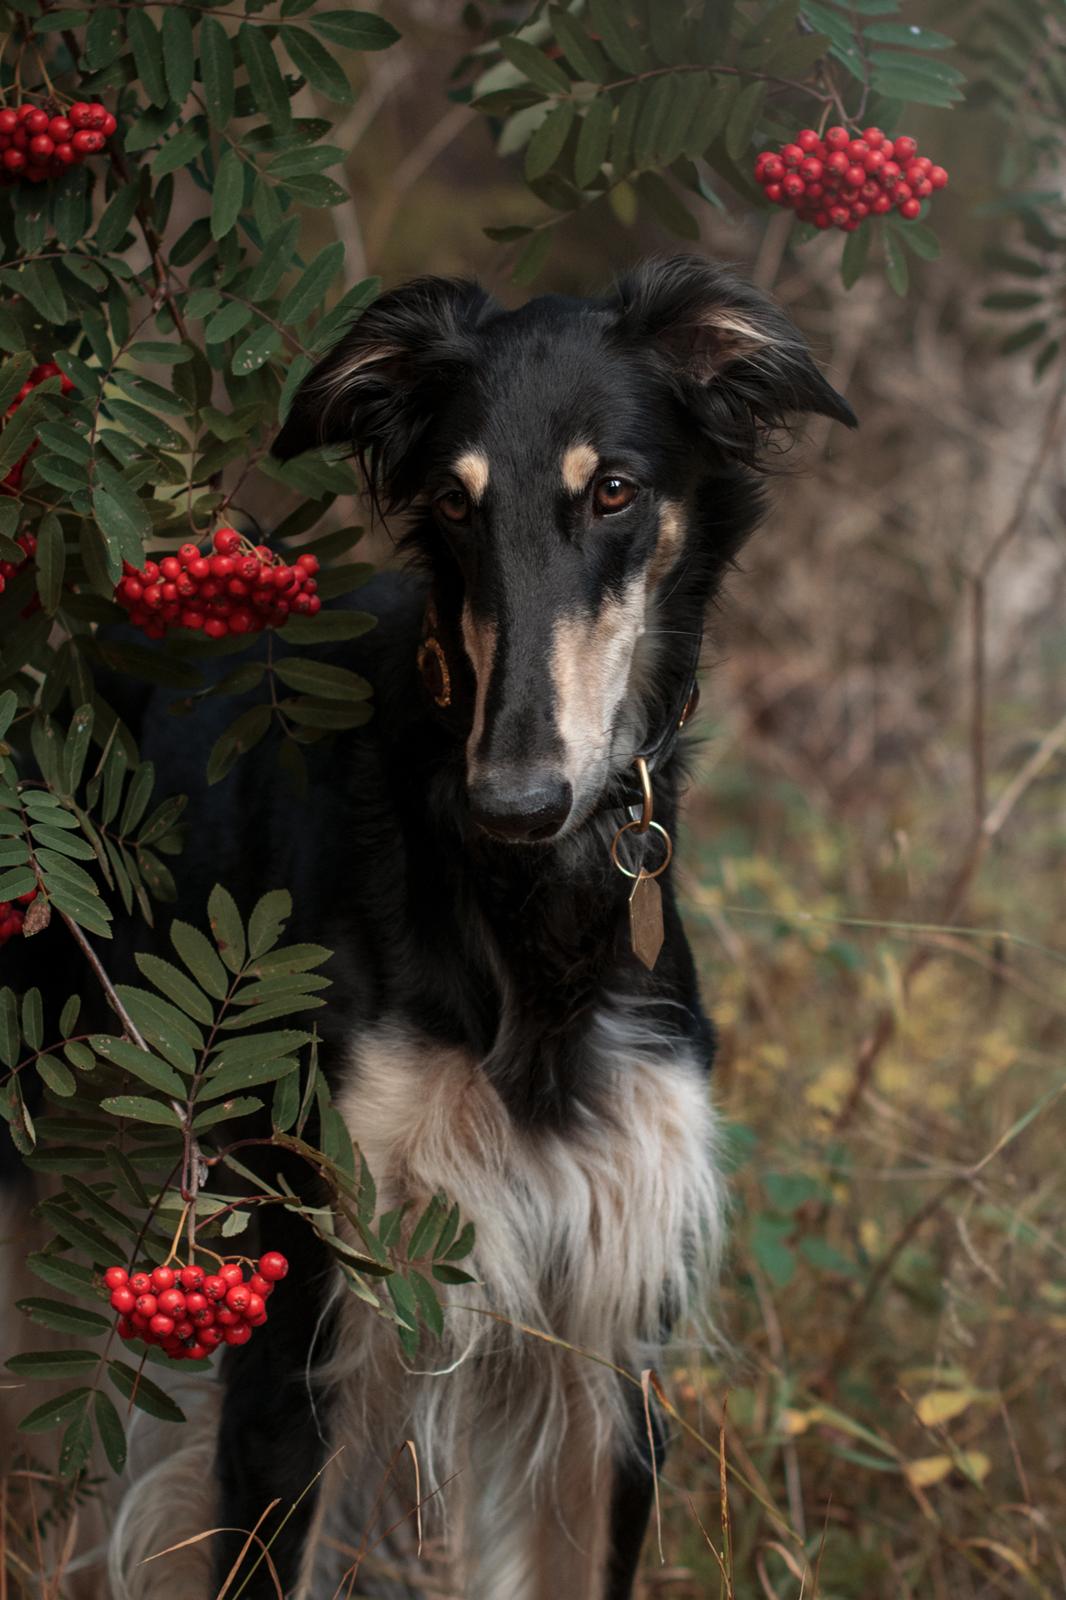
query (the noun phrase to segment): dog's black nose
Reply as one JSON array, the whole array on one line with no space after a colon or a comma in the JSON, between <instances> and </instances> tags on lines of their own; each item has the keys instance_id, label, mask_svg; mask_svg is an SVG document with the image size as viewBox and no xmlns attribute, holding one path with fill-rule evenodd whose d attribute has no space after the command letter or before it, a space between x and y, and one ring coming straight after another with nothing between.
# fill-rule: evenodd
<instances>
[{"instance_id":1,"label":"dog's black nose","mask_svg":"<svg viewBox=\"0 0 1066 1600\"><path fill-rule=\"evenodd\" d=\"M573 798L570 782L553 776L536 775L529 779L519 778L488 777L477 780L470 788L470 808L474 820L480 828L497 837L513 841L539 841L551 838L560 830L570 814Z\"/></svg>"}]
</instances>

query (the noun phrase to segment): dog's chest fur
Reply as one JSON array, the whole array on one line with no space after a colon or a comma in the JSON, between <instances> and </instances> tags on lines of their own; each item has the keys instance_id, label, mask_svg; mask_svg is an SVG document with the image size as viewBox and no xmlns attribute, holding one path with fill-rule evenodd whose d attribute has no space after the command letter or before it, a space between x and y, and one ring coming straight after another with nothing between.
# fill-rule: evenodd
<instances>
[{"instance_id":1,"label":"dog's chest fur","mask_svg":"<svg viewBox=\"0 0 1066 1600\"><path fill-rule=\"evenodd\" d=\"M592 1475L610 1470L612 1449L632 1438L633 1392L603 1362L634 1372L658 1360L665 1323L706 1308L721 1229L721 1199L705 1067L684 1050L665 1051L656 1031L621 1003L601 1009L583 1043L588 1068L603 1082L602 1110L585 1109L563 1133L516 1123L475 1057L391 1022L353 1044L353 1070L338 1104L377 1181L381 1208L410 1202L414 1215L438 1192L456 1201L477 1232L474 1253L462 1263L478 1282L441 1291L447 1303L445 1338L425 1359L432 1371L405 1371L392 1329L352 1295L338 1290L339 1354L324 1375L335 1387L336 1444L384 1464L406 1436L415 1439L426 1485L456 1476L445 1497L450 1533L481 1552L478 1568L465 1577L470 1595L525 1595L523 1573L534 1568L532 1516L558 1493L559 1474L576 1473L585 1500ZM515 1524L514 1540L479 1537L487 1518L497 1529ZM350 1504L340 1520L359 1514Z\"/></svg>"}]
</instances>

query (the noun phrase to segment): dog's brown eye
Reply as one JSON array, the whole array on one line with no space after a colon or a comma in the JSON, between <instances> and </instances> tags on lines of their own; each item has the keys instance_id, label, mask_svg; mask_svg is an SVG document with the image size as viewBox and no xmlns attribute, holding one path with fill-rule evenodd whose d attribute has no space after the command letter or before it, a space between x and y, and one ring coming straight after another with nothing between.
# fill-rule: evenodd
<instances>
[{"instance_id":1,"label":"dog's brown eye","mask_svg":"<svg viewBox=\"0 0 1066 1600\"><path fill-rule=\"evenodd\" d=\"M445 519L454 523L461 523L467 520L470 507L467 495L461 490L455 489L448 491L437 497L434 503L437 508Z\"/></svg>"},{"instance_id":2,"label":"dog's brown eye","mask_svg":"<svg viewBox=\"0 0 1066 1600\"><path fill-rule=\"evenodd\" d=\"M609 514L623 510L632 502L638 492L636 484L617 476L609 476L601 479L596 484L593 497L596 510L602 514Z\"/></svg>"}]
</instances>

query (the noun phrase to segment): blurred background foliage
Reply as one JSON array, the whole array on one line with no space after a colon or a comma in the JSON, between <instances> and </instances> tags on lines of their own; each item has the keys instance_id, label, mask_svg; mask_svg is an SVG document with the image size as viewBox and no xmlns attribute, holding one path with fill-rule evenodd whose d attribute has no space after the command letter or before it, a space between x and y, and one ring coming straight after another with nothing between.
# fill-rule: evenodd
<instances>
[{"instance_id":1,"label":"blurred background foliage","mask_svg":"<svg viewBox=\"0 0 1066 1600\"><path fill-rule=\"evenodd\" d=\"M731 26L782 27L782 51L822 32L851 114L864 94L842 35L891 20L956 42L917 53L951 68L897 120L952 176L936 203L934 246L841 278L842 238L814 233L764 205L748 174L759 117L774 139L814 119L809 96L760 97L749 136L699 162L681 152L662 176L579 197L552 187L551 171L576 157L577 113L542 173L527 151L552 92L485 101L528 80L529 59L499 43L519 29L550 65L573 56L570 11L593 35L599 9L402 0L381 7L401 37L389 50L342 57L352 93L340 109L309 82L294 97L299 117L331 116L345 201L304 216L304 260L341 241L340 289L427 272L475 275L509 304L535 288L587 293L639 255L686 246L735 264L783 301L862 420L854 438L817 426L774 483L773 508L713 620L682 864L688 919L722 1042L715 1077L734 1180L733 1242L720 1318L731 1354L682 1360L663 1377L678 1416L662 1486L662 1552L649 1541L644 1597L823 1595L824 1600L966 1600L1066 1592L1062 1106L1066 939L1063 677L1066 654L1061 324L1066 306L1062 201L1066 10L1061 0L862 0L852 5L707 5ZM300 489L254 477L241 491L240 512L267 529L299 505ZM663 26L704 8L637 0L627 7L666 57L680 48ZM362 540L361 560L391 561L391 530L377 527ZM177 234L204 203L182 191L170 227Z\"/></svg>"}]
</instances>

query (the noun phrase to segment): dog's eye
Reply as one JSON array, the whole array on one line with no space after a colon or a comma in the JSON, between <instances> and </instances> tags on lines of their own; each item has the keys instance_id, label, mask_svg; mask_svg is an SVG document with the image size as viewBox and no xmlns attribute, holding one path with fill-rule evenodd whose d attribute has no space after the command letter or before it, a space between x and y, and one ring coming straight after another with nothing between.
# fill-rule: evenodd
<instances>
[{"instance_id":1,"label":"dog's eye","mask_svg":"<svg viewBox=\"0 0 1066 1600\"><path fill-rule=\"evenodd\" d=\"M621 511L631 504L638 491L637 486L628 480L618 476L607 476L599 480L596 484L593 495L595 509L601 514L608 515Z\"/></svg>"},{"instance_id":2,"label":"dog's eye","mask_svg":"<svg viewBox=\"0 0 1066 1600\"><path fill-rule=\"evenodd\" d=\"M470 507L468 497L461 489L451 489L435 498L434 505L445 519L453 523L463 523L468 519Z\"/></svg>"}]
</instances>

